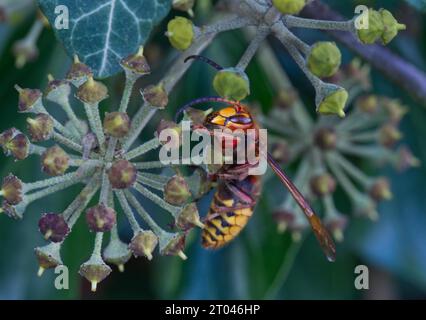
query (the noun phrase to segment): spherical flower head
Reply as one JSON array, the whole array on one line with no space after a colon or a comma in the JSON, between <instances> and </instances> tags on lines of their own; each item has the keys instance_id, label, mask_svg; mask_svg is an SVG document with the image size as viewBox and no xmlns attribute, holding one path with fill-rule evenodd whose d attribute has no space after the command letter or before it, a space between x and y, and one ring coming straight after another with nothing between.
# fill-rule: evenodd
<instances>
[{"instance_id":1,"label":"spherical flower head","mask_svg":"<svg viewBox=\"0 0 426 320\"><path fill-rule=\"evenodd\" d=\"M336 133L334 129L330 127L325 127L318 129L316 133L314 139L316 146L317 146L322 150L332 150L336 148L337 141L337 137Z\"/></svg>"},{"instance_id":2,"label":"spherical flower head","mask_svg":"<svg viewBox=\"0 0 426 320\"><path fill-rule=\"evenodd\" d=\"M41 276L46 269L51 269L63 264L60 254L60 244L53 242L43 247L38 247L34 249L38 261L39 267L38 276Z\"/></svg>"},{"instance_id":3,"label":"spherical flower head","mask_svg":"<svg viewBox=\"0 0 426 320\"><path fill-rule=\"evenodd\" d=\"M392 198L392 194L390 186L390 183L388 179L384 177L380 177L374 182L370 188L369 193L372 199L378 202L380 201L393 199Z\"/></svg>"},{"instance_id":4,"label":"spherical flower head","mask_svg":"<svg viewBox=\"0 0 426 320\"><path fill-rule=\"evenodd\" d=\"M337 115L342 118L346 115L344 111L348 97L348 93L345 89L342 88L332 91L322 99L319 103L317 107L317 111L321 114L326 115Z\"/></svg>"},{"instance_id":5,"label":"spherical flower head","mask_svg":"<svg viewBox=\"0 0 426 320\"><path fill-rule=\"evenodd\" d=\"M399 24L390 11L384 9L380 9L379 11L383 21L384 29L383 33L381 36L382 43L385 45L391 42L397 35L399 31L407 29L405 28L407 27L403 24Z\"/></svg>"},{"instance_id":6,"label":"spherical flower head","mask_svg":"<svg viewBox=\"0 0 426 320\"><path fill-rule=\"evenodd\" d=\"M145 256L148 260L152 260L152 254L156 247L158 243L158 237L151 231L140 231L134 235L128 247L135 257Z\"/></svg>"},{"instance_id":7,"label":"spherical flower head","mask_svg":"<svg viewBox=\"0 0 426 320\"><path fill-rule=\"evenodd\" d=\"M11 174L10 174L4 178L2 184L1 194L8 203L12 205L16 205L20 203L22 201L23 197L22 191L23 187L22 181L18 178L15 176Z\"/></svg>"},{"instance_id":8,"label":"spherical flower head","mask_svg":"<svg viewBox=\"0 0 426 320\"><path fill-rule=\"evenodd\" d=\"M242 100L247 97L250 93L250 84L248 76L244 72L234 68L227 68L229 69L224 69L217 72L213 80L213 86L215 90L220 96L224 98L238 101Z\"/></svg>"},{"instance_id":9,"label":"spherical flower head","mask_svg":"<svg viewBox=\"0 0 426 320\"><path fill-rule=\"evenodd\" d=\"M327 174L323 174L312 177L310 184L312 192L317 196L320 197L331 194L335 191L336 187L336 183L334 179L331 175L326 173Z\"/></svg>"},{"instance_id":10,"label":"spherical flower head","mask_svg":"<svg viewBox=\"0 0 426 320\"><path fill-rule=\"evenodd\" d=\"M179 214L177 218L176 223L177 227L181 229L182 230L188 230L196 226L202 228L202 229L206 226L201 222L199 214L197 207L195 203L190 203L185 206Z\"/></svg>"},{"instance_id":11,"label":"spherical flower head","mask_svg":"<svg viewBox=\"0 0 426 320\"><path fill-rule=\"evenodd\" d=\"M382 145L388 148L390 148L394 147L396 143L400 141L402 138L402 134L394 124L390 123L386 124L380 129L379 140Z\"/></svg>"},{"instance_id":12,"label":"spherical flower head","mask_svg":"<svg viewBox=\"0 0 426 320\"><path fill-rule=\"evenodd\" d=\"M85 103L93 105L99 103L108 97L108 91L106 86L100 82L94 80L93 77L89 77L87 81L78 88L76 95L78 99Z\"/></svg>"},{"instance_id":13,"label":"spherical flower head","mask_svg":"<svg viewBox=\"0 0 426 320\"><path fill-rule=\"evenodd\" d=\"M38 223L40 232L42 233L45 239L56 243L63 241L70 231L69 227L63 216L59 214L53 213L45 213L41 218Z\"/></svg>"},{"instance_id":14,"label":"spherical flower head","mask_svg":"<svg viewBox=\"0 0 426 320\"><path fill-rule=\"evenodd\" d=\"M35 118L27 118L27 128L31 138L31 140L36 142L45 141L50 139L53 133L54 127L53 119L49 115L45 114L37 114Z\"/></svg>"},{"instance_id":15,"label":"spherical flower head","mask_svg":"<svg viewBox=\"0 0 426 320\"><path fill-rule=\"evenodd\" d=\"M6 155L11 155L17 160L22 160L26 159L29 153L30 142L26 136L15 129L10 130L12 131L6 131L0 139L4 151ZM8 140L6 139L11 138Z\"/></svg>"},{"instance_id":16,"label":"spherical flower head","mask_svg":"<svg viewBox=\"0 0 426 320\"><path fill-rule=\"evenodd\" d=\"M93 255L89 260L80 266L79 274L88 280L91 284L91 292L95 292L97 288L97 284L104 280L112 271L110 267L104 262L100 256Z\"/></svg>"},{"instance_id":17,"label":"spherical flower head","mask_svg":"<svg viewBox=\"0 0 426 320\"><path fill-rule=\"evenodd\" d=\"M66 76L66 79L71 82L74 86L79 87L84 83L90 78L94 76L91 69L85 64L81 62L80 61L76 55L74 57L74 61L71 67Z\"/></svg>"},{"instance_id":18,"label":"spherical flower head","mask_svg":"<svg viewBox=\"0 0 426 320\"><path fill-rule=\"evenodd\" d=\"M272 2L274 6L280 13L293 15L297 14L304 8L306 4L306 0L273 0Z\"/></svg>"},{"instance_id":19,"label":"spherical flower head","mask_svg":"<svg viewBox=\"0 0 426 320\"><path fill-rule=\"evenodd\" d=\"M375 10L370 8L368 11L368 28L364 29L360 27L357 31L358 37L361 42L365 44L372 44L382 37L385 28L382 17L381 13Z\"/></svg>"},{"instance_id":20,"label":"spherical flower head","mask_svg":"<svg viewBox=\"0 0 426 320\"><path fill-rule=\"evenodd\" d=\"M105 249L103 253L103 257L106 262L110 264L115 264L118 268L120 272L124 272L124 266L128 261L131 257L131 252L129 249L127 244L121 241L118 238L114 239L114 237Z\"/></svg>"},{"instance_id":21,"label":"spherical flower head","mask_svg":"<svg viewBox=\"0 0 426 320\"><path fill-rule=\"evenodd\" d=\"M195 36L194 31L194 27L192 21L186 18L182 17L176 17L170 21L167 26L167 31L166 35L167 35L172 46L178 50L184 51L189 48L192 44L194 40Z\"/></svg>"},{"instance_id":22,"label":"spherical flower head","mask_svg":"<svg viewBox=\"0 0 426 320\"><path fill-rule=\"evenodd\" d=\"M111 167L108 171L108 175L111 186L115 189L125 189L129 188L134 185L137 177L137 171L134 165L130 162L126 160L122 159L114 162Z\"/></svg>"},{"instance_id":23,"label":"spherical flower head","mask_svg":"<svg viewBox=\"0 0 426 320\"><path fill-rule=\"evenodd\" d=\"M15 87L19 94L18 110L23 113L27 112L31 112L33 110L38 106L41 104L42 94L41 90L35 89L31 89L25 88L27 89L20 88L17 84Z\"/></svg>"},{"instance_id":24,"label":"spherical flower head","mask_svg":"<svg viewBox=\"0 0 426 320\"><path fill-rule=\"evenodd\" d=\"M143 97L145 101L149 103L152 106L156 107L160 109L164 109L168 104L169 100L168 99L168 95L162 83L159 84L154 86L154 85L149 86L145 88L142 92Z\"/></svg>"},{"instance_id":25,"label":"spherical flower head","mask_svg":"<svg viewBox=\"0 0 426 320\"><path fill-rule=\"evenodd\" d=\"M63 149L57 145L49 148L41 155L42 171L51 176L56 176L63 175L69 167L69 157L67 153Z\"/></svg>"},{"instance_id":26,"label":"spherical flower head","mask_svg":"<svg viewBox=\"0 0 426 320\"><path fill-rule=\"evenodd\" d=\"M103 124L104 130L106 134L116 138L123 138L128 134L130 130L131 122L129 116L124 112L114 112L110 113L106 113Z\"/></svg>"},{"instance_id":27,"label":"spherical flower head","mask_svg":"<svg viewBox=\"0 0 426 320\"><path fill-rule=\"evenodd\" d=\"M321 78L333 76L338 70L341 64L341 58L342 58L340 50L334 42L323 41L314 44L307 58L307 65L310 71L315 75Z\"/></svg>"},{"instance_id":28,"label":"spherical flower head","mask_svg":"<svg viewBox=\"0 0 426 320\"><path fill-rule=\"evenodd\" d=\"M191 195L188 184L183 177L179 175L176 175L169 179L164 188L164 199L169 203L173 205L179 206L184 204L190 199Z\"/></svg>"},{"instance_id":29,"label":"spherical flower head","mask_svg":"<svg viewBox=\"0 0 426 320\"><path fill-rule=\"evenodd\" d=\"M128 73L132 74L138 77L148 74L151 72L150 67L146 59L143 54L143 47L141 46L136 54L133 54L128 57L123 59L120 63L125 72Z\"/></svg>"},{"instance_id":30,"label":"spherical flower head","mask_svg":"<svg viewBox=\"0 0 426 320\"><path fill-rule=\"evenodd\" d=\"M186 236L184 233L163 233L159 238L159 240L160 254L165 255L178 255L181 259L186 260L187 258L185 254L184 254L182 250L184 249Z\"/></svg>"},{"instance_id":31,"label":"spherical flower head","mask_svg":"<svg viewBox=\"0 0 426 320\"><path fill-rule=\"evenodd\" d=\"M156 133L159 138L162 131L163 133L163 130L168 130L164 132L167 133L168 138L166 141L162 141L163 144L168 144L172 148L178 148L181 146L182 140L181 134L182 132L182 127L175 123L175 122L162 119L157 129ZM173 143L173 145L169 144Z\"/></svg>"},{"instance_id":32,"label":"spherical flower head","mask_svg":"<svg viewBox=\"0 0 426 320\"><path fill-rule=\"evenodd\" d=\"M103 204L98 205L91 208L86 211L86 221L88 225L90 230L94 232L106 232L111 230L116 223L116 213L114 209L108 207Z\"/></svg>"},{"instance_id":33,"label":"spherical flower head","mask_svg":"<svg viewBox=\"0 0 426 320\"><path fill-rule=\"evenodd\" d=\"M373 114L377 112L379 106L379 102L377 96L373 95L366 95L357 99L356 104L356 108L365 113L369 114Z\"/></svg>"}]
</instances>

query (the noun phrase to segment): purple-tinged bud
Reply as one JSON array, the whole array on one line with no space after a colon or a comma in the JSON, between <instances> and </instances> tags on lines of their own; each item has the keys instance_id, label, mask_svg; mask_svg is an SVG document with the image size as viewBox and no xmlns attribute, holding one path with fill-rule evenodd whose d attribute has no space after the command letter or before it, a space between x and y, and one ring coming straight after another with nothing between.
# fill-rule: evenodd
<instances>
[{"instance_id":1,"label":"purple-tinged bud","mask_svg":"<svg viewBox=\"0 0 426 320\"><path fill-rule=\"evenodd\" d=\"M89 260L80 266L79 274L87 279L91 284L91 292L95 292L97 288L97 284L104 280L112 271L110 267L104 262L100 256L93 255Z\"/></svg>"},{"instance_id":2,"label":"purple-tinged bud","mask_svg":"<svg viewBox=\"0 0 426 320\"><path fill-rule=\"evenodd\" d=\"M69 167L69 157L67 153L60 147L56 145L48 149L43 153L41 157L42 167L43 172L51 176L56 176L63 175Z\"/></svg>"},{"instance_id":3,"label":"purple-tinged bud","mask_svg":"<svg viewBox=\"0 0 426 320\"><path fill-rule=\"evenodd\" d=\"M48 74L48 84L45 93L45 97L50 101L57 102L64 97L70 96L69 95L71 91L71 87L67 80L54 79L52 75Z\"/></svg>"},{"instance_id":4,"label":"purple-tinged bud","mask_svg":"<svg viewBox=\"0 0 426 320\"><path fill-rule=\"evenodd\" d=\"M6 155L10 155L10 154L17 160L22 160L26 159L29 153L30 142L27 137L23 134L17 131L15 131L16 134L8 141L3 145L3 149L4 149Z\"/></svg>"},{"instance_id":5,"label":"purple-tinged bud","mask_svg":"<svg viewBox=\"0 0 426 320\"><path fill-rule=\"evenodd\" d=\"M88 225L90 230L94 232L105 232L110 231L116 222L116 213L114 209L107 207L103 204L100 204L87 210L86 215L86 221Z\"/></svg>"},{"instance_id":6,"label":"purple-tinged bud","mask_svg":"<svg viewBox=\"0 0 426 320\"><path fill-rule=\"evenodd\" d=\"M1 210L9 217L16 220L21 219L22 219L27 206L27 204L25 201L21 201L19 204L15 205L10 204L7 200L3 200Z\"/></svg>"},{"instance_id":7,"label":"purple-tinged bud","mask_svg":"<svg viewBox=\"0 0 426 320\"><path fill-rule=\"evenodd\" d=\"M164 130L168 130L168 135L167 133L168 139L165 141L161 141L162 144L167 144L172 148L179 148L181 145L182 141L181 132L182 134L182 129L179 125L172 121L168 121L163 119L160 122L159 126L157 128L157 136L160 137L160 133ZM172 143L173 141L173 145L169 145Z\"/></svg>"},{"instance_id":8,"label":"purple-tinged bud","mask_svg":"<svg viewBox=\"0 0 426 320\"><path fill-rule=\"evenodd\" d=\"M327 216L324 220L324 225L338 242L342 242L344 237L344 231L346 228L348 224L348 217L339 213L336 213L335 215L328 217Z\"/></svg>"},{"instance_id":9,"label":"purple-tinged bud","mask_svg":"<svg viewBox=\"0 0 426 320\"><path fill-rule=\"evenodd\" d=\"M79 87L88 80L88 78L94 77L91 69L85 64L81 62L80 61L77 55L75 55L73 64L72 64L70 69L67 74L66 79L70 81L74 86Z\"/></svg>"},{"instance_id":10,"label":"purple-tinged bud","mask_svg":"<svg viewBox=\"0 0 426 320\"><path fill-rule=\"evenodd\" d=\"M34 118L27 118L27 127L32 141L38 142L41 141L45 141L51 138L54 128L54 124L52 119L49 115L45 114L39 114Z\"/></svg>"},{"instance_id":11,"label":"purple-tinged bud","mask_svg":"<svg viewBox=\"0 0 426 320\"><path fill-rule=\"evenodd\" d=\"M392 199L392 193L390 187L390 183L388 179L384 177L379 177L371 186L369 192L371 198L376 201L379 202L379 201L388 200Z\"/></svg>"},{"instance_id":12,"label":"purple-tinged bud","mask_svg":"<svg viewBox=\"0 0 426 320\"><path fill-rule=\"evenodd\" d=\"M333 177L329 174L325 173L325 174L315 176L311 178L310 184L312 192L317 196L320 197L327 195L328 195L334 192L336 188L336 183Z\"/></svg>"},{"instance_id":13,"label":"purple-tinged bud","mask_svg":"<svg viewBox=\"0 0 426 320\"><path fill-rule=\"evenodd\" d=\"M16 128L11 128L5 131L0 134L0 146L2 146L4 148L7 143L12 140L12 138L16 136L19 132ZM6 153L6 150L5 151Z\"/></svg>"},{"instance_id":14,"label":"purple-tinged bud","mask_svg":"<svg viewBox=\"0 0 426 320\"><path fill-rule=\"evenodd\" d=\"M136 54L133 54L126 58L122 60L120 64L127 74L128 73L139 77L150 73L151 72L150 67L146 59L143 54L144 48L141 46Z\"/></svg>"},{"instance_id":15,"label":"purple-tinged bud","mask_svg":"<svg viewBox=\"0 0 426 320\"><path fill-rule=\"evenodd\" d=\"M154 85L149 86L145 88L142 92L143 97L145 101L149 103L152 106L156 107L160 109L164 109L168 104L169 100L168 95L162 83L159 84L154 86Z\"/></svg>"},{"instance_id":16,"label":"purple-tinged bud","mask_svg":"<svg viewBox=\"0 0 426 320\"><path fill-rule=\"evenodd\" d=\"M176 175L169 179L164 188L164 199L169 203L173 205L180 206L186 203L191 196L190 190L188 184L182 176Z\"/></svg>"},{"instance_id":17,"label":"purple-tinged bud","mask_svg":"<svg viewBox=\"0 0 426 320\"><path fill-rule=\"evenodd\" d=\"M151 231L139 231L132 239L129 245L129 248L135 257L145 256L148 260L152 260L152 254L158 243L158 237Z\"/></svg>"},{"instance_id":18,"label":"purple-tinged bud","mask_svg":"<svg viewBox=\"0 0 426 320\"><path fill-rule=\"evenodd\" d=\"M197 207L195 203L190 203L185 206L179 214L176 220L176 224L178 228L185 231L190 229L196 226L202 229L204 229L205 225L201 222L199 214Z\"/></svg>"},{"instance_id":19,"label":"purple-tinged bud","mask_svg":"<svg viewBox=\"0 0 426 320\"><path fill-rule=\"evenodd\" d=\"M76 96L79 100L85 103L92 105L99 103L108 97L108 91L106 86L100 82L94 80L93 77L89 77L87 81L79 87Z\"/></svg>"},{"instance_id":20,"label":"purple-tinged bud","mask_svg":"<svg viewBox=\"0 0 426 320\"><path fill-rule=\"evenodd\" d=\"M389 117L389 121L394 124L398 124L407 113L408 109L402 105L400 101L392 99L384 99L383 104L383 106L387 113Z\"/></svg>"},{"instance_id":21,"label":"purple-tinged bud","mask_svg":"<svg viewBox=\"0 0 426 320\"><path fill-rule=\"evenodd\" d=\"M284 164L288 163L290 161L291 157L291 152L289 147L286 141L282 140L279 142L273 143L271 147L271 154L274 159L278 162Z\"/></svg>"},{"instance_id":22,"label":"purple-tinged bud","mask_svg":"<svg viewBox=\"0 0 426 320\"><path fill-rule=\"evenodd\" d=\"M39 266L38 275L40 277L46 269L52 269L58 266L63 264L60 254L61 243L51 243L42 247L38 247L34 249L38 262Z\"/></svg>"},{"instance_id":23,"label":"purple-tinged bud","mask_svg":"<svg viewBox=\"0 0 426 320\"><path fill-rule=\"evenodd\" d=\"M27 112L31 112L35 109L41 105L42 96L42 92L40 90L36 89L31 89L25 88L27 89L20 88L17 84L15 87L19 94L19 99L18 108L19 112L23 113Z\"/></svg>"},{"instance_id":24,"label":"purple-tinged bud","mask_svg":"<svg viewBox=\"0 0 426 320\"><path fill-rule=\"evenodd\" d=\"M382 145L388 148L390 148L394 147L396 143L400 141L402 138L402 134L394 124L388 123L390 124L385 124L380 130L379 140Z\"/></svg>"},{"instance_id":25,"label":"purple-tinged bud","mask_svg":"<svg viewBox=\"0 0 426 320\"><path fill-rule=\"evenodd\" d=\"M294 212L288 210L280 209L273 212L273 219L276 221L279 234L280 233L284 233L287 229L289 226L293 224L295 220L295 216Z\"/></svg>"},{"instance_id":26,"label":"purple-tinged bud","mask_svg":"<svg viewBox=\"0 0 426 320\"><path fill-rule=\"evenodd\" d=\"M406 146L401 146L397 151L397 152L393 161L393 164L396 169L401 172L413 167L419 167L421 164L420 160L414 156L411 150Z\"/></svg>"},{"instance_id":27,"label":"purple-tinged bud","mask_svg":"<svg viewBox=\"0 0 426 320\"><path fill-rule=\"evenodd\" d=\"M337 143L337 136L333 128L321 128L315 133L315 137L314 137L316 145L323 150L331 150L335 148Z\"/></svg>"},{"instance_id":28,"label":"purple-tinged bud","mask_svg":"<svg viewBox=\"0 0 426 320\"><path fill-rule=\"evenodd\" d=\"M62 242L70 231L69 227L63 216L59 214L53 213L45 213L41 218L38 223L40 232L42 233L45 239L54 242Z\"/></svg>"},{"instance_id":29,"label":"purple-tinged bud","mask_svg":"<svg viewBox=\"0 0 426 320\"><path fill-rule=\"evenodd\" d=\"M122 138L126 136L130 130L131 122L129 117L126 113L122 112L114 112L110 113L106 113L103 124L104 130L106 134L116 138Z\"/></svg>"},{"instance_id":30,"label":"purple-tinged bud","mask_svg":"<svg viewBox=\"0 0 426 320\"><path fill-rule=\"evenodd\" d=\"M137 171L134 165L130 162L126 160L119 160L114 162L108 172L109 182L110 180L111 186L115 189L125 189L129 188L133 186L136 180L137 176Z\"/></svg>"},{"instance_id":31,"label":"purple-tinged bud","mask_svg":"<svg viewBox=\"0 0 426 320\"><path fill-rule=\"evenodd\" d=\"M185 241L186 235L183 233L174 233L176 234L168 233L163 233L159 238L160 254L163 255L178 255L182 260L186 260L187 258L185 254L184 255L183 250L185 246Z\"/></svg>"},{"instance_id":32,"label":"purple-tinged bud","mask_svg":"<svg viewBox=\"0 0 426 320\"><path fill-rule=\"evenodd\" d=\"M285 90L281 90L278 94L275 99L275 105L279 108L283 110L288 110L292 107L293 107L296 102L299 98L299 96L296 90L291 89L287 89Z\"/></svg>"},{"instance_id":33,"label":"purple-tinged bud","mask_svg":"<svg viewBox=\"0 0 426 320\"><path fill-rule=\"evenodd\" d=\"M15 176L11 174L8 175L8 176L3 179L2 188L0 192L1 194L8 203L12 205L16 205L20 203L23 199L23 196L22 191L23 185L21 180Z\"/></svg>"}]
</instances>

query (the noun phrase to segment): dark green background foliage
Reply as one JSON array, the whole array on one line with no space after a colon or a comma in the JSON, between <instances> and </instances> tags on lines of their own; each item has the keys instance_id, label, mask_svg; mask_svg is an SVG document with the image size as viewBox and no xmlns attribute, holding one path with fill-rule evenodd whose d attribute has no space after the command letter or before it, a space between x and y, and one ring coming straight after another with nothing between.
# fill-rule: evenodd
<instances>
[{"instance_id":1,"label":"dark green background foliage","mask_svg":"<svg viewBox=\"0 0 426 320\"><path fill-rule=\"evenodd\" d=\"M101 284L96 294L89 293L88 282L77 275L78 267L90 254L94 235L89 232L84 221L80 221L64 246L63 260L70 268L70 291L56 291L53 285L53 272L49 271L40 279L36 277L37 266L32 248L45 243L37 229L37 221L42 211L63 210L77 190L61 193L29 207L23 221L14 221L0 215L0 299L123 298L281 298L288 299L307 298L311 299L407 298L426 298L426 214L425 210L426 170L422 167L403 174L394 173L390 168L384 168L382 172L374 172L375 168L364 168L375 174L388 174L393 182L394 199L380 207L381 219L376 223L352 218L343 244L338 245L337 263L331 264L324 259L311 233L307 234L302 244L292 244L289 234L278 235L270 213L286 192L274 178L264 188L275 192L264 192L254 216L241 236L229 246L217 252L206 251L201 248L198 230L191 234L185 251L189 258L185 263L176 258L156 256L152 263L142 259L133 259L127 264L125 273L115 272ZM32 18L15 28L0 25L0 101L2 113L0 120L1 131L13 125L23 129L25 117L16 113L17 93L12 89L15 82L25 87L45 87L47 72L61 78L70 62L51 31L45 31L39 41L40 59L21 70L14 69L10 46L15 40L21 38L31 24ZM354 4L367 3L375 8L385 7L394 12L399 19L408 24L408 31L399 35L390 48L422 70L426 70L426 16L402 0L362 1L350 1L330 0L325 2L348 17L352 16ZM377 93L401 99L409 106L410 112L403 122L404 142L408 143L422 162L426 164L426 145L423 140L426 135L426 107L418 104L379 74L373 72L374 88ZM143 137L150 137L160 117L170 117L179 105L191 99L213 93L211 87L212 71L204 65L194 64L171 95L169 108L152 121L152 128L144 130ZM236 64L247 43L238 31L220 36L205 53L227 67ZM164 73L176 52L172 52L164 36L165 26L164 22L155 29L147 50L157 50L151 61L153 74L139 83L139 87L156 80ZM249 101L259 101L266 112L271 106L273 92L264 73L254 59L247 70L253 86ZM313 110L313 91L305 78L281 47L273 42L274 47L282 63L307 106ZM0 177L13 170L29 182L41 176L37 157L17 163L0 155ZM354 267L359 264L370 266L371 290L362 292L354 289ZM101 112L116 108L123 84L123 74L108 80L111 98L101 106ZM320 32L305 31L298 34L310 43L327 37ZM122 222L120 234L127 241L131 235L131 229ZM130 111L136 110L140 101L136 90ZM200 212L206 212L210 201L206 198L200 202ZM346 63L353 58L350 52L342 48ZM203 24L205 15L199 14L197 23ZM338 206L349 211L348 205L343 201ZM182 13L172 12L166 20ZM162 213L154 209L149 212L158 212L158 220Z\"/></svg>"}]
</instances>

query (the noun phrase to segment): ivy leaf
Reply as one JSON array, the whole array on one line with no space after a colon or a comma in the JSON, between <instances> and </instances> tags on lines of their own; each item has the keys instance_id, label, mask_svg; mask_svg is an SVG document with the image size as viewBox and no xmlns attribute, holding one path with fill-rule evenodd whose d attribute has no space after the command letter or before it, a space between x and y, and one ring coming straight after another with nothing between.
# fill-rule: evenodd
<instances>
[{"instance_id":1,"label":"ivy leaf","mask_svg":"<svg viewBox=\"0 0 426 320\"><path fill-rule=\"evenodd\" d=\"M80 59L92 68L95 76L103 78L113 75L121 71L119 61L137 51L138 47L146 42L154 26L166 16L171 7L171 0L47 0L39 0L40 7L54 29L57 36L62 42L69 55L77 54ZM69 14L69 24L68 29L58 29L56 24L61 18L62 11L60 6L66 6Z\"/></svg>"}]
</instances>

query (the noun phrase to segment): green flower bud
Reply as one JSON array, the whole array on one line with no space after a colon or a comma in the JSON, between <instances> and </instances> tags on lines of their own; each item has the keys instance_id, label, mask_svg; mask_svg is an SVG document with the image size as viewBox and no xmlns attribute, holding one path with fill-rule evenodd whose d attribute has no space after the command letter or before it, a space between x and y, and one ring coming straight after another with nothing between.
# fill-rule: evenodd
<instances>
[{"instance_id":1,"label":"green flower bud","mask_svg":"<svg viewBox=\"0 0 426 320\"><path fill-rule=\"evenodd\" d=\"M130 162L126 160L122 159L114 162L111 167L108 171L108 175L111 186L115 189L126 189L131 187L135 183L137 176L137 171L134 165Z\"/></svg>"},{"instance_id":2,"label":"green flower bud","mask_svg":"<svg viewBox=\"0 0 426 320\"><path fill-rule=\"evenodd\" d=\"M174 9L189 13L190 18L194 16L193 9L195 2L195 0L173 0L172 5Z\"/></svg>"},{"instance_id":3,"label":"green flower bud","mask_svg":"<svg viewBox=\"0 0 426 320\"><path fill-rule=\"evenodd\" d=\"M306 0L273 0L272 2L274 6L277 10L283 14L288 14L293 15L297 14L304 8L306 4Z\"/></svg>"},{"instance_id":4,"label":"green flower bud","mask_svg":"<svg viewBox=\"0 0 426 320\"><path fill-rule=\"evenodd\" d=\"M175 175L167 182L164 188L164 199L169 203L173 205L179 206L184 204L190 199L191 195L188 184L185 179L181 176Z\"/></svg>"},{"instance_id":5,"label":"green flower bud","mask_svg":"<svg viewBox=\"0 0 426 320\"><path fill-rule=\"evenodd\" d=\"M370 188L369 193L371 198L376 201L389 200L393 199L392 198L392 193L390 187L390 183L388 179L384 177L380 177L382 178L379 178L374 182Z\"/></svg>"},{"instance_id":6,"label":"green flower bud","mask_svg":"<svg viewBox=\"0 0 426 320\"><path fill-rule=\"evenodd\" d=\"M87 279L91 284L91 292L95 292L97 288L97 284L105 279L112 271L110 267L104 262L100 256L93 255L89 260L80 266L79 274Z\"/></svg>"},{"instance_id":7,"label":"green flower bud","mask_svg":"<svg viewBox=\"0 0 426 320\"><path fill-rule=\"evenodd\" d=\"M310 71L315 75L321 78L333 76L338 70L340 66L341 62L341 53L337 45L333 42L318 42L314 44L307 58L307 65Z\"/></svg>"},{"instance_id":8,"label":"green flower bud","mask_svg":"<svg viewBox=\"0 0 426 320\"><path fill-rule=\"evenodd\" d=\"M129 245L129 248L135 257L144 256L149 260L152 260L152 254L156 247L158 243L158 237L151 231L140 231L133 237Z\"/></svg>"},{"instance_id":9,"label":"green flower bud","mask_svg":"<svg viewBox=\"0 0 426 320\"><path fill-rule=\"evenodd\" d=\"M78 99L85 103L92 104L90 105L96 104L102 101L108 97L108 91L106 86L100 82L94 80L93 77L89 77L87 81L79 87L78 91L77 91L76 95Z\"/></svg>"},{"instance_id":10,"label":"green flower bud","mask_svg":"<svg viewBox=\"0 0 426 320\"><path fill-rule=\"evenodd\" d=\"M189 19L182 17L176 17L169 22L167 27L167 31L166 35L168 36L169 40L173 47L179 50L183 51L189 48L192 44L195 37L193 23Z\"/></svg>"},{"instance_id":11,"label":"green flower bud","mask_svg":"<svg viewBox=\"0 0 426 320\"><path fill-rule=\"evenodd\" d=\"M40 277L46 269L52 269L58 266L63 264L60 254L61 243L51 243L42 247L38 247L34 249L39 265L39 269L37 275Z\"/></svg>"},{"instance_id":12,"label":"green flower bud","mask_svg":"<svg viewBox=\"0 0 426 320\"><path fill-rule=\"evenodd\" d=\"M3 179L2 186L0 193L8 203L12 205L16 205L20 203L23 199L22 188L23 190L23 185L21 180L15 176L11 174L8 175L8 176Z\"/></svg>"},{"instance_id":13,"label":"green flower bud","mask_svg":"<svg viewBox=\"0 0 426 320\"><path fill-rule=\"evenodd\" d=\"M377 11L373 9L369 9L368 14L368 29L358 29L357 31L358 37L362 43L367 44L372 44L382 37L384 32L385 27L383 23L382 15Z\"/></svg>"},{"instance_id":14,"label":"green flower bud","mask_svg":"<svg viewBox=\"0 0 426 320\"><path fill-rule=\"evenodd\" d=\"M74 86L79 87L84 83L90 78L94 76L91 70L88 66L81 62L80 61L77 55L75 55L73 64L72 64L70 69L67 74L66 79L70 81Z\"/></svg>"},{"instance_id":15,"label":"green flower bud","mask_svg":"<svg viewBox=\"0 0 426 320\"><path fill-rule=\"evenodd\" d=\"M27 118L27 127L32 141L38 142L41 141L45 141L51 138L54 128L54 124L52 119L49 115L45 114L38 114L34 119L30 118Z\"/></svg>"},{"instance_id":16,"label":"green flower bud","mask_svg":"<svg viewBox=\"0 0 426 320\"><path fill-rule=\"evenodd\" d=\"M49 148L43 153L41 157L42 167L43 172L51 176L56 176L63 175L69 167L69 157L67 153L59 146L56 145L50 148Z\"/></svg>"},{"instance_id":17,"label":"green flower bud","mask_svg":"<svg viewBox=\"0 0 426 320\"><path fill-rule=\"evenodd\" d=\"M18 91L19 95L19 99L18 108L19 112L23 113L28 112L32 112L33 110L37 110L42 104L42 94L40 90L36 89L24 89L20 87L17 85L15 85L15 89Z\"/></svg>"},{"instance_id":18,"label":"green flower bud","mask_svg":"<svg viewBox=\"0 0 426 320\"><path fill-rule=\"evenodd\" d=\"M110 264L115 264L118 268L120 272L124 272L124 264L129 260L131 256L131 252L128 248L128 245L117 238L112 238L110 242L106 248L105 248L103 253L103 257L106 262Z\"/></svg>"},{"instance_id":19,"label":"green flower bud","mask_svg":"<svg viewBox=\"0 0 426 320\"><path fill-rule=\"evenodd\" d=\"M337 87L332 87L327 90L326 94L322 95L317 95L317 112L324 115L337 115L342 118L345 116L344 108L345 108L348 97L348 93L345 89L335 86Z\"/></svg>"},{"instance_id":20,"label":"green flower bud","mask_svg":"<svg viewBox=\"0 0 426 320\"><path fill-rule=\"evenodd\" d=\"M336 183L334 179L331 175L327 174L321 174L323 175L318 175L313 177L310 182L311 189L314 194L319 197L323 197L323 196L331 194L335 191L336 187Z\"/></svg>"},{"instance_id":21,"label":"green flower bud","mask_svg":"<svg viewBox=\"0 0 426 320\"><path fill-rule=\"evenodd\" d=\"M384 29L381 39L383 43L385 45L391 42L397 35L400 30L405 30L406 28L407 27L403 24L399 24L390 11L384 9L380 9L380 13L383 21Z\"/></svg>"},{"instance_id":22,"label":"green flower bud","mask_svg":"<svg viewBox=\"0 0 426 320\"><path fill-rule=\"evenodd\" d=\"M221 97L229 99L238 101L242 100L247 97L250 93L250 85L248 76L242 71L240 71L234 68L230 68L222 70L216 73L213 82L213 86L215 90Z\"/></svg>"},{"instance_id":23,"label":"green flower bud","mask_svg":"<svg viewBox=\"0 0 426 320\"><path fill-rule=\"evenodd\" d=\"M110 113L106 113L103 124L104 130L106 134L116 138L122 138L126 136L130 130L131 122L129 117L126 113L122 112L114 112Z\"/></svg>"},{"instance_id":24,"label":"green flower bud","mask_svg":"<svg viewBox=\"0 0 426 320\"><path fill-rule=\"evenodd\" d=\"M158 85L152 85L145 88L142 92L143 97L145 101L149 103L152 106L159 108L159 109L163 109L167 106L169 101L167 92L166 92L163 84L162 83Z\"/></svg>"},{"instance_id":25,"label":"green flower bud","mask_svg":"<svg viewBox=\"0 0 426 320\"><path fill-rule=\"evenodd\" d=\"M144 50L143 46L141 46L136 54L131 55L128 57L122 60L120 64L121 64L122 68L125 70L126 74L131 75L138 77L143 76L150 73L151 72L150 67L146 59L143 54Z\"/></svg>"}]
</instances>

